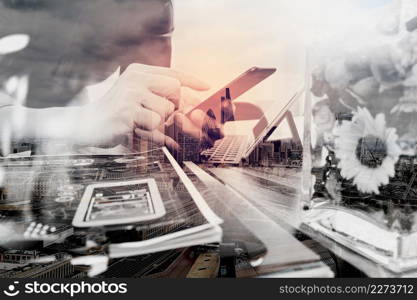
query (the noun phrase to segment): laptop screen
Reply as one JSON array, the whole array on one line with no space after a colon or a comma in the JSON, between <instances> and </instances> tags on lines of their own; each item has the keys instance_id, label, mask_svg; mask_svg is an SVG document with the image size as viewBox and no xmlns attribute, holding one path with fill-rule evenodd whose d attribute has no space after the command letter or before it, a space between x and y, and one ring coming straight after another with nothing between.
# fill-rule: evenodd
<instances>
[{"instance_id":1,"label":"laptop screen","mask_svg":"<svg viewBox=\"0 0 417 300\"><path fill-rule=\"evenodd\" d=\"M303 93L304 89L301 89L294 94L294 95L281 110L276 110L279 111L269 123L264 113L253 129L253 134L254 138L253 142L249 143L246 154L244 155L248 156L255 146L259 144L259 142L263 140L270 130L272 130L282 118L289 109L293 103L297 100L299 96Z\"/></svg>"},{"instance_id":2,"label":"laptop screen","mask_svg":"<svg viewBox=\"0 0 417 300\"><path fill-rule=\"evenodd\" d=\"M261 119L258 122L253 129L253 132L255 140L257 140L257 139L268 125L268 122L264 114Z\"/></svg>"}]
</instances>

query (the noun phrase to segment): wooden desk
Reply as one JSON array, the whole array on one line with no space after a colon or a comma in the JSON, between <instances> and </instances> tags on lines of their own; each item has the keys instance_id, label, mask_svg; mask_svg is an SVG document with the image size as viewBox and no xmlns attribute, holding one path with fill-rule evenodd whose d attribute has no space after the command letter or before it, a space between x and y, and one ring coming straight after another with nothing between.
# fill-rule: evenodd
<instances>
[{"instance_id":1,"label":"wooden desk","mask_svg":"<svg viewBox=\"0 0 417 300\"><path fill-rule=\"evenodd\" d=\"M301 243L286 229L276 221L281 217L276 215L275 220L265 213L268 207L258 208L250 201L261 195L272 203L279 195L273 190L273 186L267 184L263 188L261 182L255 186L252 177L246 176L235 177L238 171L219 168L204 170L193 163L185 162L186 171L192 180L197 178L204 184L206 191L211 193L215 197L205 197L208 204L225 222L222 227L224 231L224 240L253 240L253 235L265 245L268 251L262 263L256 267L244 262L238 265L237 272L238 277L332 277L333 273L327 265L320 261L320 257ZM282 213L290 216L290 210L281 209ZM196 185L204 196L204 188L197 184Z\"/></svg>"}]
</instances>

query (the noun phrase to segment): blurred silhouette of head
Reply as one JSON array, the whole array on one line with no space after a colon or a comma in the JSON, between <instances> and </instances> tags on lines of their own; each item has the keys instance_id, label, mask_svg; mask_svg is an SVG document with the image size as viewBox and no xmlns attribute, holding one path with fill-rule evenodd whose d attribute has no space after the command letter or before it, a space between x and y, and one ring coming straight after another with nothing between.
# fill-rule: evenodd
<instances>
[{"instance_id":1,"label":"blurred silhouette of head","mask_svg":"<svg viewBox=\"0 0 417 300\"><path fill-rule=\"evenodd\" d=\"M0 58L0 84L13 75L29 74L29 91L27 105L34 107L61 106L65 105L82 90L85 85L103 80L115 71L119 66L123 69L132 63L140 63L164 66L169 66L171 57L171 33L173 29L172 5L170 0L8 0L0 0L0 38L13 34L26 34L31 38L28 46L21 51Z\"/></svg>"}]
</instances>

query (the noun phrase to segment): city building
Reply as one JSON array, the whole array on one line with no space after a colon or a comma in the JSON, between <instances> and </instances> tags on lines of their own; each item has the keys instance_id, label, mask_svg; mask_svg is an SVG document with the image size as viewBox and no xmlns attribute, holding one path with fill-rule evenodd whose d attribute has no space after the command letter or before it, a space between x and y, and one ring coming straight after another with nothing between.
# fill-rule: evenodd
<instances>
[{"instance_id":1,"label":"city building","mask_svg":"<svg viewBox=\"0 0 417 300\"><path fill-rule=\"evenodd\" d=\"M39 252L35 250L9 250L0 254L0 261L5 263L20 264L24 264L30 261L32 261L38 258L39 258L40 252Z\"/></svg>"},{"instance_id":2,"label":"city building","mask_svg":"<svg viewBox=\"0 0 417 300\"><path fill-rule=\"evenodd\" d=\"M1 273L0 274L0 278L69 278L74 275L75 275L76 271L74 267L71 263L71 257L61 254L57 254L55 261L48 263L32 263L22 266L18 265L11 270Z\"/></svg>"}]
</instances>

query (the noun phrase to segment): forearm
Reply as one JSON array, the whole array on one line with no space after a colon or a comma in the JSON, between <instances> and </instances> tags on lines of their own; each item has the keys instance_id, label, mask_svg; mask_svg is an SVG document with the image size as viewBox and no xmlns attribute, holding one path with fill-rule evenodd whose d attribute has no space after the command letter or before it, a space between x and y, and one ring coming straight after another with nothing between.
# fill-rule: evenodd
<instances>
[{"instance_id":1,"label":"forearm","mask_svg":"<svg viewBox=\"0 0 417 300\"><path fill-rule=\"evenodd\" d=\"M57 107L41 109L36 109L19 106L10 106L0 109L0 117L2 120L2 127L10 131L10 138L20 140L61 140L70 143L81 143L80 136L82 112L81 107Z\"/></svg>"}]
</instances>

